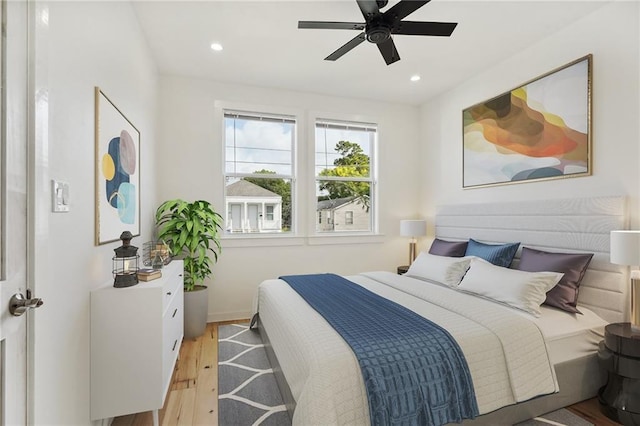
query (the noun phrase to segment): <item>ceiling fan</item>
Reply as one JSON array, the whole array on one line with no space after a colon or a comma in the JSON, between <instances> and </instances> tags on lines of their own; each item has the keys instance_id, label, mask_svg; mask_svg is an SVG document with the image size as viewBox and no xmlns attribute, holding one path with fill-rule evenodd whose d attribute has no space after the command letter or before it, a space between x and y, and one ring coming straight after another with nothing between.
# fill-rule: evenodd
<instances>
[{"instance_id":1,"label":"ceiling fan","mask_svg":"<svg viewBox=\"0 0 640 426\"><path fill-rule=\"evenodd\" d=\"M402 0L385 12L379 10L387 5L388 0L356 0L359 7L365 19L365 23L339 22L298 21L298 29L334 29L357 30L362 32L325 58L333 62L366 40L372 43L376 44L387 65L401 60L398 53L391 34L433 36L450 36L458 23L401 21L406 17L430 1L431 0Z\"/></svg>"}]
</instances>

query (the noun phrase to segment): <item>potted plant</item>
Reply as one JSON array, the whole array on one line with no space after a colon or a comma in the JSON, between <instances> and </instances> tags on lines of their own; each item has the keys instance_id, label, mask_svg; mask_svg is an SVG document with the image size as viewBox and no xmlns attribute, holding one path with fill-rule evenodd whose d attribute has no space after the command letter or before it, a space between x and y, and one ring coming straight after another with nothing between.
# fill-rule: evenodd
<instances>
[{"instance_id":1,"label":"potted plant","mask_svg":"<svg viewBox=\"0 0 640 426\"><path fill-rule=\"evenodd\" d=\"M181 199L167 200L158 207L155 217L158 234L158 239L163 241L167 244L172 255L184 260L184 338L192 338L202 335L206 327L208 310L208 293L207 288L202 282L212 274L212 265L218 261L218 255L221 251L220 237L222 229L222 218L207 201L199 200L190 203Z\"/></svg>"}]
</instances>

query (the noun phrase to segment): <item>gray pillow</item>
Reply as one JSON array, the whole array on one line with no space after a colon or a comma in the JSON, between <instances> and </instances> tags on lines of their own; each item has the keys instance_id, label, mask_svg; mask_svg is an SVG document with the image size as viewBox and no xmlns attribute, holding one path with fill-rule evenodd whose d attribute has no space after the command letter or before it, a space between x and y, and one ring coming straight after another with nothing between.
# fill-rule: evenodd
<instances>
[{"instance_id":1,"label":"gray pillow","mask_svg":"<svg viewBox=\"0 0 640 426\"><path fill-rule=\"evenodd\" d=\"M544 304L551 306L573 313L581 313L576 307L580 283L593 256L593 253L580 254L578 253L561 253L549 252L523 247L520 262L517 269L532 272L548 271L565 273L557 285L547 292L546 299Z\"/></svg>"},{"instance_id":2,"label":"gray pillow","mask_svg":"<svg viewBox=\"0 0 640 426\"><path fill-rule=\"evenodd\" d=\"M443 240L436 238L433 242L429 250L429 254L441 256L456 257L464 257L466 252L468 241L449 241Z\"/></svg>"}]
</instances>

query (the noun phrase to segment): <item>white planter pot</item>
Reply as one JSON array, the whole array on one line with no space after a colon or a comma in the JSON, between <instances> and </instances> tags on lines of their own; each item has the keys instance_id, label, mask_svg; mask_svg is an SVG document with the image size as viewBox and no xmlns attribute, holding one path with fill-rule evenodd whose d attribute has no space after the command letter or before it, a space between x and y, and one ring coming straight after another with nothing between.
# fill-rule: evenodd
<instances>
[{"instance_id":1,"label":"white planter pot","mask_svg":"<svg viewBox=\"0 0 640 426\"><path fill-rule=\"evenodd\" d=\"M208 311L208 288L205 286L196 286L194 291L184 292L184 339L192 339L201 336L205 331L207 323Z\"/></svg>"}]
</instances>

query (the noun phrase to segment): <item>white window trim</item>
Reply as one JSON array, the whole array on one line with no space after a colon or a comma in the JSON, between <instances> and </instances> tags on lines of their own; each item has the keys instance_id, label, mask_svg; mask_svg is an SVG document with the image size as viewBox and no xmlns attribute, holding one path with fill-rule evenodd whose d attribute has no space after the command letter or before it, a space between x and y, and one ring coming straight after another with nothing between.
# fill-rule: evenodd
<instances>
[{"instance_id":1,"label":"white window trim","mask_svg":"<svg viewBox=\"0 0 640 426\"><path fill-rule=\"evenodd\" d=\"M333 245L344 244L381 244L386 242L385 235L379 232L379 226L377 176L373 176L373 187L371 195L375 203L375 211L372 218L372 231L352 232L343 232L335 234L316 233L317 212L313 207L318 202L315 193L315 159L313 153L315 146L315 124L317 119L323 119L359 123L379 123L379 118L357 114L340 113L321 111L306 111L301 109L218 100L214 104L214 125L221 141L220 172L218 180L218 186L221 202L224 203L225 198L224 111L229 110L293 116L296 120L296 143L294 147L294 156L292 190L292 202L294 207L291 232L280 234L224 234L221 238L223 249L230 249L246 247L268 247ZM378 174L377 151L377 142L371 157L374 173ZM380 133L378 128L377 137Z\"/></svg>"},{"instance_id":2,"label":"white window trim","mask_svg":"<svg viewBox=\"0 0 640 426\"><path fill-rule=\"evenodd\" d=\"M295 131L295 142L292 148L292 156L293 162L292 167L291 192L291 199L293 210L291 221L292 231L279 234L272 233L263 235L252 234L230 233L224 232L221 238L223 246L276 246L299 245L303 243L301 232L300 211L301 207L297 200L300 199L299 192L303 186L298 183L299 164L303 160L304 150L299 148L305 145L300 136L305 134L305 115L303 110L270 105L252 104L218 100L214 102L214 120L219 129L218 133L221 141L220 187L222 198L222 204L226 203L225 186L226 167L225 142L225 132L224 119L225 111L230 111L279 116L289 116L294 118L296 122ZM226 223L228 212L224 211L224 218ZM231 243L232 240L237 240L236 244ZM280 177L278 174L272 177Z\"/></svg>"},{"instance_id":3,"label":"white window trim","mask_svg":"<svg viewBox=\"0 0 640 426\"><path fill-rule=\"evenodd\" d=\"M384 235L379 232L378 177L378 168L377 157L379 138L379 128L376 128L376 140L370 158L370 162L372 166L371 187L372 210L371 231L325 233L317 231L315 221L308 221L307 230L309 245L339 243L351 243L378 242L376 237ZM310 111L307 117L308 135L307 147L315 150L315 136L316 120L334 120L339 122L371 124L377 127L380 120L375 117L358 114L353 114L317 111ZM315 156L309 154L305 164L311 172L307 174L312 181L306 206L315 214L315 209L310 207L316 205L317 199L315 192L316 177L315 172ZM360 178L353 178L354 181Z\"/></svg>"}]
</instances>

